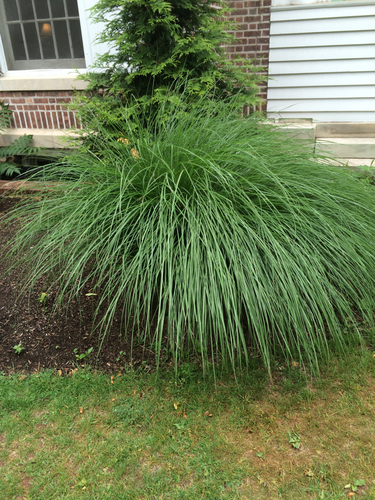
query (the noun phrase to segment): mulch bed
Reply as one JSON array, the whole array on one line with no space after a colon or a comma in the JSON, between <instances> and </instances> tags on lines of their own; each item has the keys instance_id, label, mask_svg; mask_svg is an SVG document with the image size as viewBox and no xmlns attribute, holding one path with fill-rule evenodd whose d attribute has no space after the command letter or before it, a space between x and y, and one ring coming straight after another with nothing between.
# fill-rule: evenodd
<instances>
[{"instance_id":1,"label":"mulch bed","mask_svg":"<svg viewBox=\"0 0 375 500\"><path fill-rule=\"evenodd\" d=\"M37 283L34 290L21 294L21 270L15 270L5 275L7 264L1 252L15 232L16 228L5 228L1 221L4 213L16 205L20 198L0 195L0 373L10 373L23 371L32 372L48 368L59 370L63 373L68 373L79 365L89 364L95 368L111 372L118 371L129 365L149 370L155 365L152 352L137 344L133 347L132 358L130 360L130 336L120 332L120 321L115 319L113 326L99 352L100 339L98 330L92 333L93 321L93 297L83 297L80 305L74 304L64 313L51 313L51 306L47 301L45 305L40 303L38 299L44 291L42 281ZM87 352L92 347L92 353L79 361L76 356ZM18 344L23 348L19 354L14 349Z\"/></svg>"}]
</instances>

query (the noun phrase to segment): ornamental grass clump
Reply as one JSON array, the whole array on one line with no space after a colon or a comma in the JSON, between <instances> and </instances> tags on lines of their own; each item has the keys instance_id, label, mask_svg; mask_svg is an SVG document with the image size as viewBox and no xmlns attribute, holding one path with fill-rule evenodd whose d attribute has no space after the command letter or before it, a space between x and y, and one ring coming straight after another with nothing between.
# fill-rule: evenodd
<instances>
[{"instance_id":1,"label":"ornamental grass clump","mask_svg":"<svg viewBox=\"0 0 375 500\"><path fill-rule=\"evenodd\" d=\"M41 276L48 275L52 284L59 284L61 304L84 295L85 283L97 297L98 310L104 305L106 312L100 324L104 336L116 312L122 314L123 330L147 345L153 344L158 357L166 345L177 360L188 353L197 352L205 366L216 360L228 361L234 367L259 354L269 370L274 353L305 362L316 368L329 351L331 342L339 346L345 344L344 322L350 319L355 323L358 316L372 324L375 275L374 193L372 187L358 183L352 175L343 169L326 165L298 140L288 138L277 129L253 118L240 117L230 102L207 105L203 99L192 111L184 113L179 104L178 114L162 109L134 134L125 122L118 124L118 140L104 130L93 135L95 153L82 148L44 170L45 181L60 181L38 202L25 204L13 216L22 217L22 227L16 237L13 249L30 269L26 284L31 285Z\"/></svg>"}]
</instances>

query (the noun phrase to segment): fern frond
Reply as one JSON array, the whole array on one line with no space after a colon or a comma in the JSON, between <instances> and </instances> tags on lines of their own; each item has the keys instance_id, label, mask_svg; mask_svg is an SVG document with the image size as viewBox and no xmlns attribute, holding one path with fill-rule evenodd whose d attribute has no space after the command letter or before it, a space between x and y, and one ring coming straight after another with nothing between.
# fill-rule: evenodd
<instances>
[{"instance_id":1,"label":"fern frond","mask_svg":"<svg viewBox=\"0 0 375 500\"><path fill-rule=\"evenodd\" d=\"M32 135L24 135L14 140L10 145L0 148L0 158L3 157L19 155L30 154L34 154L41 149L37 147L30 147L33 137Z\"/></svg>"},{"instance_id":2,"label":"fern frond","mask_svg":"<svg viewBox=\"0 0 375 500\"><path fill-rule=\"evenodd\" d=\"M4 162L0 164L0 176L4 174L6 176L11 176L14 174L20 175L21 171L17 166L16 164Z\"/></svg>"},{"instance_id":3,"label":"fern frond","mask_svg":"<svg viewBox=\"0 0 375 500\"><path fill-rule=\"evenodd\" d=\"M2 131L5 129L10 127L11 123L12 116L12 112L9 108L8 104L4 103L4 101L0 101L0 131Z\"/></svg>"}]
</instances>

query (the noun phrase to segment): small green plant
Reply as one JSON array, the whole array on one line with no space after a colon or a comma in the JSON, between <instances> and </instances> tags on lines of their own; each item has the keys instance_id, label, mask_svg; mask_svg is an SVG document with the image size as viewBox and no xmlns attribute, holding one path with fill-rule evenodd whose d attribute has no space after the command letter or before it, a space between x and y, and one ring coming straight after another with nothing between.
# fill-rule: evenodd
<instances>
[{"instance_id":1,"label":"small green plant","mask_svg":"<svg viewBox=\"0 0 375 500\"><path fill-rule=\"evenodd\" d=\"M288 434L289 438L289 443L293 448L298 449L300 448L301 444L301 437L294 431L293 431Z\"/></svg>"},{"instance_id":2,"label":"small green plant","mask_svg":"<svg viewBox=\"0 0 375 500\"><path fill-rule=\"evenodd\" d=\"M23 135L5 147L0 148L0 179L2 175L9 176L16 174L18 175L22 172L14 161L14 157L20 155L28 155L33 154L40 150L40 148L30 147L33 137L32 135ZM0 101L0 133L11 126L12 112L9 108L9 105L4 103L4 101Z\"/></svg>"},{"instance_id":3,"label":"small green plant","mask_svg":"<svg viewBox=\"0 0 375 500\"><path fill-rule=\"evenodd\" d=\"M113 408L113 413L116 417L119 420L126 426L139 424L143 421L145 421L150 418L151 414L146 406L144 401L135 397L128 397L119 401L119 404Z\"/></svg>"},{"instance_id":4,"label":"small green plant","mask_svg":"<svg viewBox=\"0 0 375 500\"><path fill-rule=\"evenodd\" d=\"M74 352L76 360L79 361L80 361L83 359L84 359L90 355L93 350L93 346L86 351L86 352L79 354L78 349L79 348L75 348L73 352Z\"/></svg>"},{"instance_id":5,"label":"small green plant","mask_svg":"<svg viewBox=\"0 0 375 500\"><path fill-rule=\"evenodd\" d=\"M22 345L21 341L20 343L14 346L13 345L13 349L17 355L20 355L25 349Z\"/></svg>"},{"instance_id":6,"label":"small green plant","mask_svg":"<svg viewBox=\"0 0 375 500\"><path fill-rule=\"evenodd\" d=\"M178 422L174 423L173 426L176 427L177 430L182 432L183 431L185 430L188 425L188 420L183 418L183 419Z\"/></svg>"},{"instance_id":7,"label":"small green plant","mask_svg":"<svg viewBox=\"0 0 375 500\"><path fill-rule=\"evenodd\" d=\"M346 489L348 489L352 491L352 492L356 492L358 489L358 487L365 486L366 482L365 480L361 479L357 480L356 479L353 483L349 483L343 487Z\"/></svg>"},{"instance_id":8,"label":"small green plant","mask_svg":"<svg viewBox=\"0 0 375 500\"><path fill-rule=\"evenodd\" d=\"M119 362L122 357L126 356L126 352L121 350L119 353L119 355L116 359L117 362Z\"/></svg>"},{"instance_id":9,"label":"small green plant","mask_svg":"<svg viewBox=\"0 0 375 500\"><path fill-rule=\"evenodd\" d=\"M48 294L44 292L42 292L40 296L36 299L40 302L41 305L45 305L47 298Z\"/></svg>"}]
</instances>

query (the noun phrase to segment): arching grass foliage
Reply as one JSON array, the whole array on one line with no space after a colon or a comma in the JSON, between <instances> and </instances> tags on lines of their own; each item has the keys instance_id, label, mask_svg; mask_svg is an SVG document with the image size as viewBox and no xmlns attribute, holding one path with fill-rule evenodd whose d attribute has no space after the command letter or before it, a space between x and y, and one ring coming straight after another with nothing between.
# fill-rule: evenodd
<instances>
[{"instance_id":1,"label":"arching grass foliage","mask_svg":"<svg viewBox=\"0 0 375 500\"><path fill-rule=\"evenodd\" d=\"M189 112L166 112L162 105L157 116L138 128L136 135L128 130L125 118L118 126L118 141L108 136L104 130L91 136L91 150L81 148L44 170L45 181L61 181L39 202L26 204L12 216L22 217L22 227L16 237L12 252L18 252L18 262L26 261L31 272L26 280L29 285L46 273L59 284L63 303L81 294L87 280L94 284L98 307L105 305L107 311L102 323L104 335L117 309L122 311L124 331L129 328L143 341L154 345L158 354L166 341L177 359L190 348L200 353L204 364L220 355L234 366L258 352L269 369L274 351L283 352L285 356L307 361L314 367L329 351L329 340L338 345L345 344L342 322L359 314L370 323L373 314L375 271L374 194L371 187L358 183L351 174L343 169L322 164L312 150L261 121L240 117L228 103L207 104L203 98L200 104Z\"/></svg>"}]
</instances>

